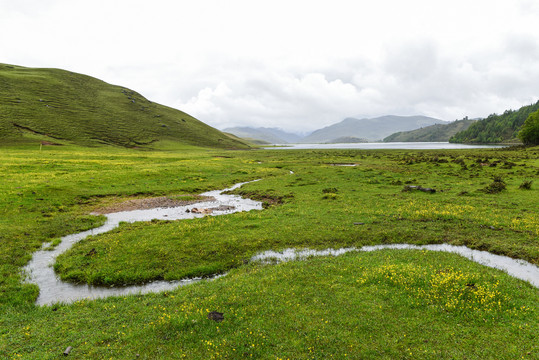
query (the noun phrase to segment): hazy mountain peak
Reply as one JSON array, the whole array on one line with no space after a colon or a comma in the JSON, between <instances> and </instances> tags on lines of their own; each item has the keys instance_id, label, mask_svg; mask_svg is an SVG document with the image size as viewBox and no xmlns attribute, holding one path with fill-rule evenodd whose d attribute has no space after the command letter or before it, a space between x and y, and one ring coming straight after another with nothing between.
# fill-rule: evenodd
<instances>
[{"instance_id":1,"label":"hazy mountain peak","mask_svg":"<svg viewBox=\"0 0 539 360\"><path fill-rule=\"evenodd\" d=\"M273 144L278 144L295 143L300 141L302 137L300 135L284 131L284 130L277 128L260 127L256 128L243 126L244 127L231 127L222 130L225 132L230 133L241 138L255 140L261 140Z\"/></svg>"},{"instance_id":2,"label":"hazy mountain peak","mask_svg":"<svg viewBox=\"0 0 539 360\"><path fill-rule=\"evenodd\" d=\"M412 130L426 126L437 124L446 124L447 122L442 120L420 115L412 116L385 115L375 118L364 118L360 119L349 117L340 122L315 131L301 140L301 142L308 143L320 143L331 142L338 138L347 137L353 137L365 139L372 141L378 141L398 131L403 131Z\"/></svg>"}]
</instances>

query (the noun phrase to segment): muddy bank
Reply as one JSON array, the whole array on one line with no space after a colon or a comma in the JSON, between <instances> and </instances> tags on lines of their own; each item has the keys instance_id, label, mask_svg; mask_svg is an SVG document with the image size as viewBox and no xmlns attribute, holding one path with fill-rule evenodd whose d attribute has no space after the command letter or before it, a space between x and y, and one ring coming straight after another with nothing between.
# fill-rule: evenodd
<instances>
[{"instance_id":1,"label":"muddy bank","mask_svg":"<svg viewBox=\"0 0 539 360\"><path fill-rule=\"evenodd\" d=\"M148 198L132 199L110 204L98 206L92 213L100 215L127 211L152 209L157 208L168 208L184 206L204 202L215 201L215 198L209 196L193 195L187 195L181 196L181 195L174 198L165 196ZM181 199L183 197L189 200Z\"/></svg>"}]
</instances>

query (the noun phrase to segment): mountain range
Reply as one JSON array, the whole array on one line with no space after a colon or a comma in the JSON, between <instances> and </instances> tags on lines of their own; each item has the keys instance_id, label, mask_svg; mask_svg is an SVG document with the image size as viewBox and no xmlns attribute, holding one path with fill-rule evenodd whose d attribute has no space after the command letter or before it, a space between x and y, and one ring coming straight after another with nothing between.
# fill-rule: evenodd
<instances>
[{"instance_id":1,"label":"mountain range","mask_svg":"<svg viewBox=\"0 0 539 360\"><path fill-rule=\"evenodd\" d=\"M331 142L335 139L343 137L353 137L363 139L367 139L370 141L378 141L396 132L401 131L411 130L435 124L446 124L447 122L437 119L424 116L402 116L388 115L380 117L368 119L347 118L340 122L315 131L301 140L302 143L324 143Z\"/></svg>"},{"instance_id":2,"label":"mountain range","mask_svg":"<svg viewBox=\"0 0 539 360\"><path fill-rule=\"evenodd\" d=\"M347 118L340 122L317 130L311 133L306 136L302 136L284 131L280 129L259 127L261 128L241 127L229 128L222 130L245 139L252 140L260 140L274 144L301 143L336 143L341 142L352 143L374 141L378 141L396 132L416 129L437 124L447 124L446 121L424 116L401 116L390 115L368 119Z\"/></svg>"},{"instance_id":3,"label":"mountain range","mask_svg":"<svg viewBox=\"0 0 539 360\"><path fill-rule=\"evenodd\" d=\"M350 117L304 136L273 128L238 127L225 129L226 133L218 130L181 111L150 101L135 91L121 86L112 85L92 77L58 69L28 68L14 65L0 64L0 144L6 144L26 142L48 144L76 144L86 146L110 145L131 148L169 149L190 146L243 149L252 147L247 142L280 144L293 143L321 143L383 141L443 141L473 143L519 142L516 135L530 114L539 109L539 102L516 110L508 110L500 115L492 114L488 118L477 121L465 119L449 123L438 119L424 116L402 116L388 115L370 119Z\"/></svg>"},{"instance_id":4,"label":"mountain range","mask_svg":"<svg viewBox=\"0 0 539 360\"><path fill-rule=\"evenodd\" d=\"M232 134L241 138L252 141L259 142L263 142L271 144L279 144L296 143L300 141L303 137L297 134L287 132L280 129L274 128L270 128L262 127L258 128L246 127L232 127L223 129L223 132Z\"/></svg>"}]
</instances>

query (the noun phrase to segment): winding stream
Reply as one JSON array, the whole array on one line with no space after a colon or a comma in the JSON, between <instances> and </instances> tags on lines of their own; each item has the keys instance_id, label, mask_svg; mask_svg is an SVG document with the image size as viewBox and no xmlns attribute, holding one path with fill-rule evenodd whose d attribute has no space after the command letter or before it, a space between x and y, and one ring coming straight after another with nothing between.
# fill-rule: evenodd
<instances>
[{"instance_id":1,"label":"winding stream","mask_svg":"<svg viewBox=\"0 0 539 360\"><path fill-rule=\"evenodd\" d=\"M72 284L61 281L56 275L52 267L58 255L68 250L72 245L88 236L105 233L119 226L120 222L150 221L154 219L161 220L174 220L198 218L207 215L193 212L194 208L214 209L211 215L222 215L236 212L262 209L262 203L235 195L227 195L222 192L236 189L247 182L243 182L226 189L207 192L200 195L211 197L215 200L171 208L160 208L128 211L106 214L107 219L104 225L94 229L63 237L61 242L52 252L44 249L50 245L45 243L42 249L35 252L32 259L24 269L29 278L25 281L39 286L40 292L35 305L49 305L59 302L68 303L84 299L89 299L172 290L180 286L193 283L203 279L197 278L174 281L156 281L142 285L121 287L101 287L84 284ZM314 256L336 256L353 251L372 251L384 249L410 249L451 252L456 253L483 265L502 270L514 277L529 282L534 286L539 288L539 267L522 260L518 260L477 250L473 250L463 246L454 246L445 244L427 245L392 244L386 245L365 246L360 248L349 248L320 250L302 249L286 249L282 252L266 251L252 257L250 261L262 261L262 262L299 260ZM209 279L220 277L225 275L219 275Z\"/></svg>"},{"instance_id":2,"label":"winding stream","mask_svg":"<svg viewBox=\"0 0 539 360\"><path fill-rule=\"evenodd\" d=\"M539 289L539 267L525 261L511 258L506 256L496 255L485 251L475 250L469 248L465 246L457 246L446 244L416 245L406 244L380 244L382 245L365 246L358 248L327 249L323 250L301 249L286 249L281 252L267 251L254 256L251 260L256 261L268 262L275 261L280 262L305 259L312 256L338 256L350 252L363 251L367 252L386 249L406 249L436 251L455 253L482 265L501 270L516 278L526 281Z\"/></svg>"},{"instance_id":3,"label":"winding stream","mask_svg":"<svg viewBox=\"0 0 539 360\"><path fill-rule=\"evenodd\" d=\"M89 236L105 233L119 226L120 222L126 222L130 223L139 221L164 220L174 220L198 218L208 215L194 212L193 209L216 209L210 214L214 216L253 210L262 210L262 203L254 200L239 197L241 196L222 194L227 191L237 189L248 182L237 184L230 188L203 193L202 196L212 197L214 200L183 206L168 208L158 208L143 210L136 210L105 214L107 220L101 227L63 237L61 243L53 250L44 250L51 244L45 243L41 249L35 252L32 259L24 269L29 278L25 281L38 285L40 291L35 305L48 305L58 302L68 303L84 299L91 299L131 294L156 292L174 289L179 286L202 280L197 278L175 281L155 281L143 285L120 287L101 287L84 284L73 284L61 281L54 272L53 265L58 255L66 251L77 242Z\"/></svg>"}]
</instances>

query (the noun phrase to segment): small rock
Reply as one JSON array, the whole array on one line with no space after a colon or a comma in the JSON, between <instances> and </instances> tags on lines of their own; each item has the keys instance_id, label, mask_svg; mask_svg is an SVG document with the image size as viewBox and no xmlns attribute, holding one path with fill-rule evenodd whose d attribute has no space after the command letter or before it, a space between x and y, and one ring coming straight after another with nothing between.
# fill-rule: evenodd
<instances>
[{"instance_id":1,"label":"small rock","mask_svg":"<svg viewBox=\"0 0 539 360\"><path fill-rule=\"evenodd\" d=\"M224 320L224 314L216 311L211 311L213 312L208 313L208 319L218 322L220 322Z\"/></svg>"},{"instance_id":2,"label":"small rock","mask_svg":"<svg viewBox=\"0 0 539 360\"><path fill-rule=\"evenodd\" d=\"M203 214L211 214L213 210L211 209L206 209L192 208L191 211L192 213Z\"/></svg>"},{"instance_id":3,"label":"small rock","mask_svg":"<svg viewBox=\"0 0 539 360\"><path fill-rule=\"evenodd\" d=\"M424 188L420 186L410 185L406 185L403 189L402 191L404 192L408 192L414 190L416 190L429 193L435 193L436 191L435 189L429 188Z\"/></svg>"},{"instance_id":4,"label":"small rock","mask_svg":"<svg viewBox=\"0 0 539 360\"><path fill-rule=\"evenodd\" d=\"M97 254L97 252L95 248L93 248L84 256L92 256Z\"/></svg>"},{"instance_id":5,"label":"small rock","mask_svg":"<svg viewBox=\"0 0 539 360\"><path fill-rule=\"evenodd\" d=\"M63 353L64 356L70 355L68 354L71 352L72 348L72 346L68 346L64 352Z\"/></svg>"},{"instance_id":6,"label":"small rock","mask_svg":"<svg viewBox=\"0 0 539 360\"><path fill-rule=\"evenodd\" d=\"M234 210L235 208L234 206L226 205L220 205L220 206L213 208L207 210L218 211L227 211Z\"/></svg>"}]
</instances>

